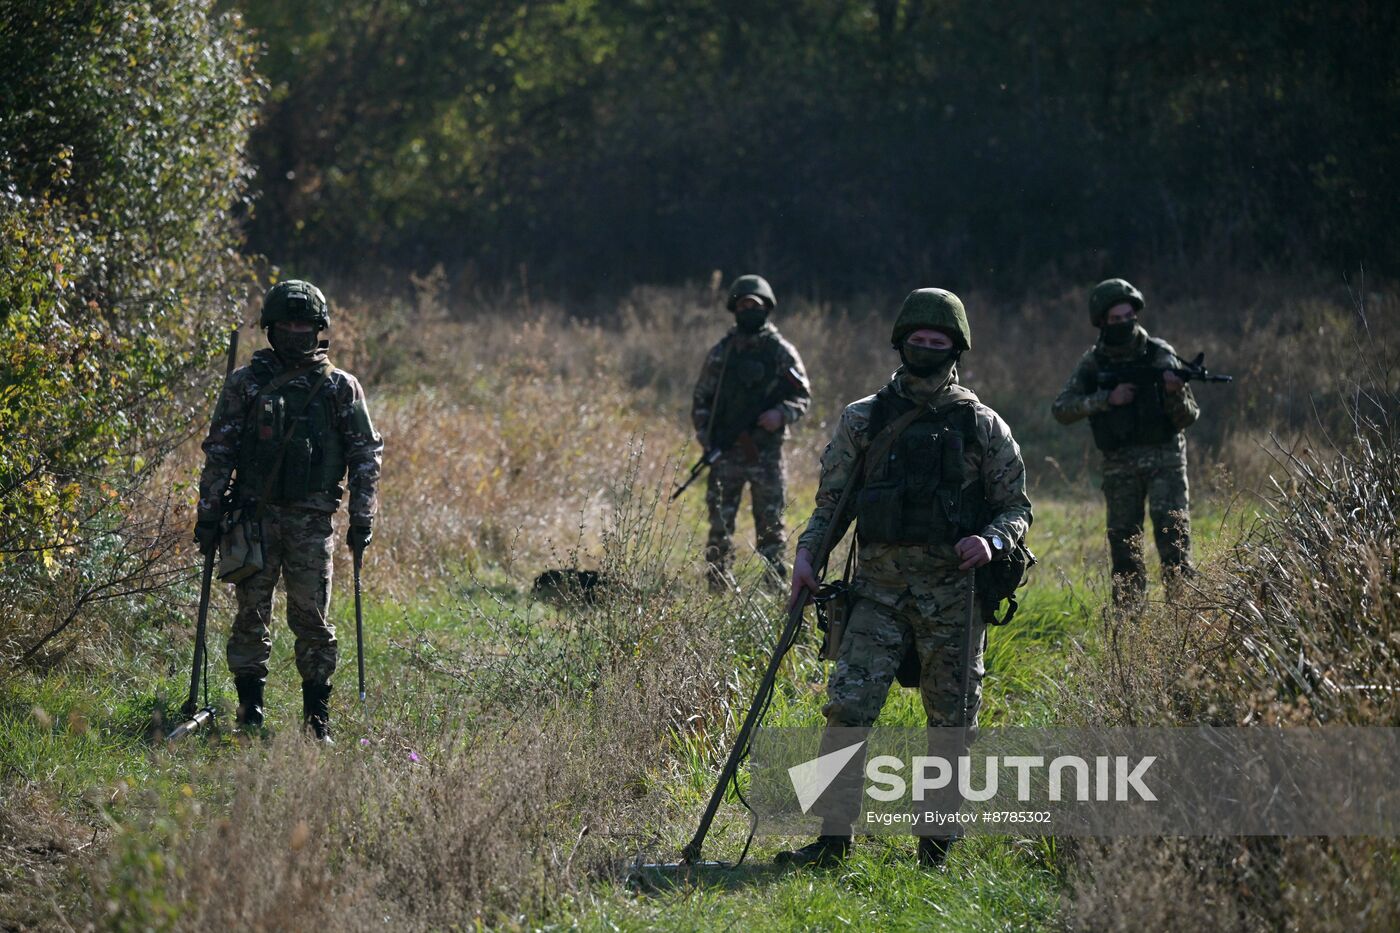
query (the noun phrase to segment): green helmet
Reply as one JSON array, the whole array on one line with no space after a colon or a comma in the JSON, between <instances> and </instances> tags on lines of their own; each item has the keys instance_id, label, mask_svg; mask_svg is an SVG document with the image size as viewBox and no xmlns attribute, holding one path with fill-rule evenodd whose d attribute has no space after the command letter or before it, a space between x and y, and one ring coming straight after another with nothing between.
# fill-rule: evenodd
<instances>
[{"instance_id":1,"label":"green helmet","mask_svg":"<svg viewBox=\"0 0 1400 933\"><path fill-rule=\"evenodd\" d=\"M1090 323L1095 327L1103 327L1107 313L1112 307L1124 302L1132 304L1137 311L1141 311L1145 305L1142 293L1125 279L1114 278L1100 282L1091 292L1089 300Z\"/></svg>"},{"instance_id":2,"label":"green helmet","mask_svg":"<svg viewBox=\"0 0 1400 933\"><path fill-rule=\"evenodd\" d=\"M760 276L752 274L748 274L739 277L730 286L727 304L728 310L734 311L740 298L752 295L762 300L770 310L775 307L776 299L770 284Z\"/></svg>"},{"instance_id":3,"label":"green helmet","mask_svg":"<svg viewBox=\"0 0 1400 933\"><path fill-rule=\"evenodd\" d=\"M955 294L939 288L923 288L911 292L904 301L894 326L891 341L894 347L898 348L909 334L920 329L931 328L947 332L960 350L971 350L971 335L963 303Z\"/></svg>"},{"instance_id":4,"label":"green helmet","mask_svg":"<svg viewBox=\"0 0 1400 933\"><path fill-rule=\"evenodd\" d=\"M301 280L288 280L275 285L265 293L259 324L264 328L277 321L302 321L316 324L321 330L329 327L328 306L325 297L316 286Z\"/></svg>"}]
</instances>

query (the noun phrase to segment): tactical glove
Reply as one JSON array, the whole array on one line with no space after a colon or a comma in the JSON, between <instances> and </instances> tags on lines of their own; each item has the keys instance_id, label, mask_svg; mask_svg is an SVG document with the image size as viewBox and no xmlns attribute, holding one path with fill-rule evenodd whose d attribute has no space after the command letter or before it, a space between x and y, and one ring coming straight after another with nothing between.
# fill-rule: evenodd
<instances>
[{"instance_id":1,"label":"tactical glove","mask_svg":"<svg viewBox=\"0 0 1400 933\"><path fill-rule=\"evenodd\" d=\"M352 550L359 551L363 550L372 541L372 527L368 524L350 524L347 534L347 543Z\"/></svg>"},{"instance_id":2,"label":"tactical glove","mask_svg":"<svg viewBox=\"0 0 1400 933\"><path fill-rule=\"evenodd\" d=\"M201 553L207 555L213 553L218 543L220 536L220 522L216 519L200 519L195 526L194 539L198 546Z\"/></svg>"}]
</instances>

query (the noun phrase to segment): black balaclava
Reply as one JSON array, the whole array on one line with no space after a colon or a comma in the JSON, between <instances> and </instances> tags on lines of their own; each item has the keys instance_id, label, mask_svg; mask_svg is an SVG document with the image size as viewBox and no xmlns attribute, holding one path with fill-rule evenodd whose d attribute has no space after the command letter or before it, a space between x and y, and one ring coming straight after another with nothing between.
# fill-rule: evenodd
<instances>
[{"instance_id":1,"label":"black balaclava","mask_svg":"<svg viewBox=\"0 0 1400 933\"><path fill-rule=\"evenodd\" d=\"M1106 346L1119 347L1124 346L1131 341L1137 326L1136 320L1131 320L1104 324L1101 329L1102 340Z\"/></svg>"},{"instance_id":2,"label":"black balaclava","mask_svg":"<svg viewBox=\"0 0 1400 933\"><path fill-rule=\"evenodd\" d=\"M272 347L282 361L289 366L303 365L312 361L321 348L320 332L316 330L304 332L290 332L274 323L268 330L268 338Z\"/></svg>"},{"instance_id":3,"label":"black balaclava","mask_svg":"<svg viewBox=\"0 0 1400 933\"><path fill-rule=\"evenodd\" d=\"M747 307L736 310L735 315L736 324L740 332L750 334L757 333L763 327L767 320L769 312L766 306L761 305L757 307Z\"/></svg>"},{"instance_id":4,"label":"black balaclava","mask_svg":"<svg viewBox=\"0 0 1400 933\"><path fill-rule=\"evenodd\" d=\"M905 369L914 376L925 379L932 377L941 372L946 376L961 355L957 348L937 349L913 345L905 342L900 345L900 356Z\"/></svg>"}]
</instances>

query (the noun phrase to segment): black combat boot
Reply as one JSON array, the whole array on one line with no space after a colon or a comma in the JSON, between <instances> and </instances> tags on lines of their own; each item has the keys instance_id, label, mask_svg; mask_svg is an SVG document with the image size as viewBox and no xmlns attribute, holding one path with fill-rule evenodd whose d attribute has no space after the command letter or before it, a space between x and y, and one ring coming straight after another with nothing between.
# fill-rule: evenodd
<instances>
[{"instance_id":1,"label":"black combat boot","mask_svg":"<svg viewBox=\"0 0 1400 933\"><path fill-rule=\"evenodd\" d=\"M948 837L920 837L918 843L918 861L921 866L927 868L937 868L943 865L954 840Z\"/></svg>"},{"instance_id":2,"label":"black combat boot","mask_svg":"<svg viewBox=\"0 0 1400 933\"><path fill-rule=\"evenodd\" d=\"M770 560L765 559L765 565L762 584L766 590L775 595L785 595L788 591L790 583L790 574L788 568L781 558Z\"/></svg>"},{"instance_id":3,"label":"black combat boot","mask_svg":"<svg viewBox=\"0 0 1400 933\"><path fill-rule=\"evenodd\" d=\"M302 682L303 698L303 732L309 731L317 742L329 745L334 744L329 727L329 700L332 688L330 684L315 684L308 682Z\"/></svg>"},{"instance_id":4,"label":"black combat boot","mask_svg":"<svg viewBox=\"0 0 1400 933\"><path fill-rule=\"evenodd\" d=\"M719 564L709 563L706 568L706 580L708 591L713 594L720 594L729 592L735 589L737 585L735 579L727 568Z\"/></svg>"},{"instance_id":5,"label":"black combat boot","mask_svg":"<svg viewBox=\"0 0 1400 933\"><path fill-rule=\"evenodd\" d=\"M235 676L235 685L238 697L238 705L236 713L236 724L246 730L262 729L264 722L264 680L258 675L240 674Z\"/></svg>"},{"instance_id":6,"label":"black combat boot","mask_svg":"<svg viewBox=\"0 0 1400 933\"><path fill-rule=\"evenodd\" d=\"M774 859L775 865L808 866L826 867L838 864L846 858L851 846L851 835L821 835L813 842L796 850L779 852Z\"/></svg>"}]
</instances>

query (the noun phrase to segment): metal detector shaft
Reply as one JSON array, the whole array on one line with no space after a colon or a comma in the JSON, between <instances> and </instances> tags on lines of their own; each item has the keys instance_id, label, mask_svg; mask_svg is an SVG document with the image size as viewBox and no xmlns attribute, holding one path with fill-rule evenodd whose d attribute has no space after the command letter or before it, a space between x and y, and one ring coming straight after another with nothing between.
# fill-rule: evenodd
<instances>
[{"instance_id":1,"label":"metal detector shaft","mask_svg":"<svg viewBox=\"0 0 1400 933\"><path fill-rule=\"evenodd\" d=\"M205 664L207 623L210 603L212 579L216 558L217 548L211 548L204 556L197 620L194 653L191 672L189 695L182 709L185 716L195 717L199 708L199 691L202 673ZM227 352L224 384L227 384L236 367L239 341L239 330L235 326L230 332ZM178 738L202 725L210 716L203 716L179 727L172 734L171 738ZM205 689L207 700L207 683Z\"/></svg>"},{"instance_id":2,"label":"metal detector shaft","mask_svg":"<svg viewBox=\"0 0 1400 933\"><path fill-rule=\"evenodd\" d=\"M967 571L968 584L965 617L965 627L962 666L962 701L961 724L965 733L972 725L972 711L973 701L971 691L971 671L974 654L973 643L977 620L976 574L975 568Z\"/></svg>"},{"instance_id":3,"label":"metal detector shaft","mask_svg":"<svg viewBox=\"0 0 1400 933\"><path fill-rule=\"evenodd\" d=\"M802 625L805 606L810 593L805 586L791 610L759 687L704 811L694 836L682 850L681 858L684 863L698 862L704 842L729 784L734 780L740 763L745 755L750 736L762 715L775 688L776 677L787 651L795 642Z\"/></svg>"},{"instance_id":4,"label":"metal detector shaft","mask_svg":"<svg viewBox=\"0 0 1400 933\"><path fill-rule=\"evenodd\" d=\"M353 560L354 594L356 625L356 643L358 670L358 683L359 699L363 703L366 697L365 678L364 644L362 610L361 572L363 548L352 548Z\"/></svg>"},{"instance_id":5,"label":"metal detector shaft","mask_svg":"<svg viewBox=\"0 0 1400 933\"><path fill-rule=\"evenodd\" d=\"M212 548L204 557L195 639L195 643L188 698L181 711L187 716L193 716L198 708L200 681L205 658L205 650L207 622L211 593L211 587L216 551Z\"/></svg>"},{"instance_id":6,"label":"metal detector shaft","mask_svg":"<svg viewBox=\"0 0 1400 933\"><path fill-rule=\"evenodd\" d=\"M748 742L765 709L774 689L777 675L787 651L795 644L802 625L805 606L814 593L805 585L798 593L760 685L693 837L682 851L681 858L684 863L699 863L703 844L729 783L734 780L739 765L747 751ZM812 568L819 580L824 573L828 557L846 526L844 520L856 483L850 481L842 491L816 552L811 555ZM861 476L865 456L863 452L858 457L852 469L852 476Z\"/></svg>"}]
</instances>

